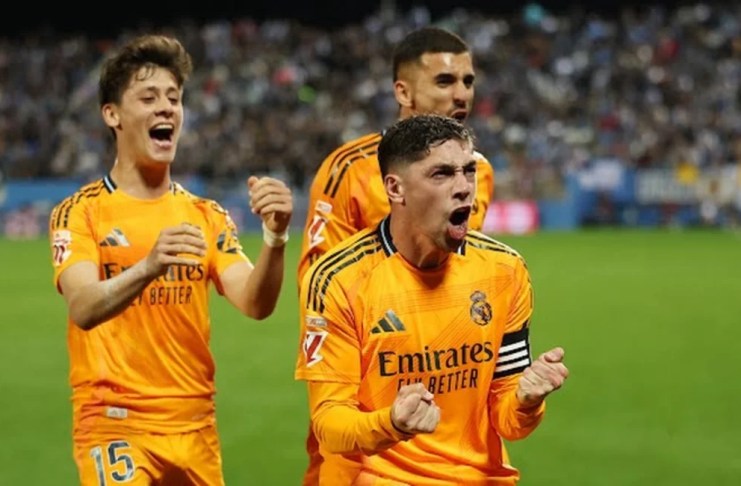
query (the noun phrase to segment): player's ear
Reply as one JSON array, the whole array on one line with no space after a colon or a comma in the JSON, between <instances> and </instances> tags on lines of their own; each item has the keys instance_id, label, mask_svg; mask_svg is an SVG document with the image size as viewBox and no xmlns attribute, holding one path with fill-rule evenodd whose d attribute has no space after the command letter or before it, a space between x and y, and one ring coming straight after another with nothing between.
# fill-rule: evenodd
<instances>
[{"instance_id":1,"label":"player's ear","mask_svg":"<svg viewBox=\"0 0 741 486\"><path fill-rule=\"evenodd\" d=\"M101 107L101 112L103 119L107 126L111 128L115 128L119 126L120 122L118 111L116 106L111 103L107 103Z\"/></svg>"},{"instance_id":2,"label":"player's ear","mask_svg":"<svg viewBox=\"0 0 741 486\"><path fill-rule=\"evenodd\" d=\"M413 99L410 84L406 81L398 79L394 83L394 94L398 104L402 107L410 108L413 103Z\"/></svg>"},{"instance_id":3,"label":"player's ear","mask_svg":"<svg viewBox=\"0 0 741 486\"><path fill-rule=\"evenodd\" d=\"M404 199L404 188L400 176L393 174L387 174L384 178L384 184L388 198L391 203L403 203Z\"/></svg>"}]
</instances>

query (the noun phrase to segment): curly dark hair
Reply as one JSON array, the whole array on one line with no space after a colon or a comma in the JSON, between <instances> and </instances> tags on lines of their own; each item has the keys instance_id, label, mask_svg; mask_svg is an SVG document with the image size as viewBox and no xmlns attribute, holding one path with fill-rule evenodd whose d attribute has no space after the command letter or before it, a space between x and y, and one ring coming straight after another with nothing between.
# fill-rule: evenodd
<instances>
[{"instance_id":1,"label":"curly dark hair","mask_svg":"<svg viewBox=\"0 0 741 486\"><path fill-rule=\"evenodd\" d=\"M425 114L410 117L398 121L385 132L378 147L378 158L382 175L385 176L389 171L390 167L400 164L409 164L423 159L430 153L430 149L449 140L457 140L474 145L474 137L471 131L455 119L439 115Z\"/></svg>"},{"instance_id":2,"label":"curly dark hair","mask_svg":"<svg viewBox=\"0 0 741 486\"><path fill-rule=\"evenodd\" d=\"M185 83L193 69L191 56L177 39L162 35L154 35L150 34L137 37L126 44L114 55L106 60L102 67L99 82L99 102L101 107L108 103L119 103L132 77L143 67L148 67L150 73L156 66L169 70L175 77L180 88Z\"/></svg>"}]
</instances>

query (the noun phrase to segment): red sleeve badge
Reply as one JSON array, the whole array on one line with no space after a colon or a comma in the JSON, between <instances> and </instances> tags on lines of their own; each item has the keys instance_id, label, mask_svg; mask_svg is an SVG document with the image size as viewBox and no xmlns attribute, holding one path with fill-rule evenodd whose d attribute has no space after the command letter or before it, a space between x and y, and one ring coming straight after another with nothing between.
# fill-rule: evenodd
<instances>
[{"instance_id":1,"label":"red sleeve badge","mask_svg":"<svg viewBox=\"0 0 741 486\"><path fill-rule=\"evenodd\" d=\"M68 259L71 253L71 240L72 240L70 231L66 230L57 230L53 233L52 242L52 253L55 266L58 266Z\"/></svg>"}]
</instances>

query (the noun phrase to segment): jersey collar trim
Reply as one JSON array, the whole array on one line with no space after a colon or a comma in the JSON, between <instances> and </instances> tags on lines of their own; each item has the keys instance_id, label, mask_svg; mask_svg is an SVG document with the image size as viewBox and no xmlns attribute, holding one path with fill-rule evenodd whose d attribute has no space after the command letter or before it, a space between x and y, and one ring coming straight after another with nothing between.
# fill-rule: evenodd
<instances>
[{"instance_id":1,"label":"jersey collar trim","mask_svg":"<svg viewBox=\"0 0 741 486\"><path fill-rule=\"evenodd\" d=\"M109 193L113 193L117 188L117 186L110 176L110 174L106 174L103 179L103 183L105 187Z\"/></svg>"},{"instance_id":2,"label":"jersey collar trim","mask_svg":"<svg viewBox=\"0 0 741 486\"><path fill-rule=\"evenodd\" d=\"M105 187L109 193L113 193L117 188L116 184L111 177L109 173L103 177L103 183ZM177 185L171 181L169 185L169 191L173 193L177 193Z\"/></svg>"},{"instance_id":3,"label":"jersey collar trim","mask_svg":"<svg viewBox=\"0 0 741 486\"><path fill-rule=\"evenodd\" d=\"M381 244L386 255L390 256L398 251L394 244L391 236L390 229L390 215L381 221L378 227L378 233Z\"/></svg>"},{"instance_id":4,"label":"jersey collar trim","mask_svg":"<svg viewBox=\"0 0 741 486\"><path fill-rule=\"evenodd\" d=\"M377 231L381 244L386 255L390 256L398 251L393 242L390 231L390 220L391 216L389 215L381 221L378 226ZM455 252L457 255L466 255L466 241L464 240Z\"/></svg>"}]
</instances>

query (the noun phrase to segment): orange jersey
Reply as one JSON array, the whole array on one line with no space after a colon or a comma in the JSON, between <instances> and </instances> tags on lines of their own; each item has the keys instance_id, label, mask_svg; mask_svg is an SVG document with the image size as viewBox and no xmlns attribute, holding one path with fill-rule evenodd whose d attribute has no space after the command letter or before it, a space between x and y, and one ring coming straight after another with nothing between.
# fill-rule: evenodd
<instances>
[{"instance_id":1,"label":"orange jersey","mask_svg":"<svg viewBox=\"0 0 741 486\"><path fill-rule=\"evenodd\" d=\"M469 231L461 248L437 270L421 270L412 266L396 251L388 227L389 219L384 219L377 228L366 229L331 250L312 265L301 283L301 345L294 378L309 381L312 424L325 458L330 450L360 461L360 482L372 484L368 478L385 478L403 484L514 484L520 474L509 463L501 437L520 438L535 429L543 414L544 404L533 411L519 411L514 392L521 372L531 364L528 332L533 309L531 280L523 258L510 248L478 232ZM390 408L400 386L421 382L434 394L442 416L435 432L403 440L390 424ZM331 417L335 424L357 419L341 439L323 433L331 412L352 403Z\"/></svg>"},{"instance_id":2,"label":"orange jersey","mask_svg":"<svg viewBox=\"0 0 741 486\"><path fill-rule=\"evenodd\" d=\"M312 182L308 204L308 210L303 237L298 272L299 283L313 261L343 240L363 229L376 226L389 212L390 207L383 183L376 151L382 137L382 133L373 133L346 143L331 153L321 164ZM492 166L484 156L476 152L477 162L476 192L469 223L471 229L480 230L494 191L494 174Z\"/></svg>"},{"instance_id":3,"label":"orange jersey","mask_svg":"<svg viewBox=\"0 0 741 486\"><path fill-rule=\"evenodd\" d=\"M136 199L117 189L111 178L107 176L99 181L85 186L55 207L50 218L50 235L54 268L54 283L59 289L59 278L64 270L79 262L88 261L98 266L101 280L113 277L147 256L163 228L187 222L201 227L209 249L196 266L171 266L166 274L151 282L129 307L115 317L88 331L83 330L68 319L68 340L75 434L109 426L154 433L185 432L214 423L214 364L210 350L209 287L212 281L221 294L219 275L234 262L249 262L240 245L236 227L227 213L216 202L196 197L176 184L163 196L155 200Z\"/></svg>"}]
</instances>

